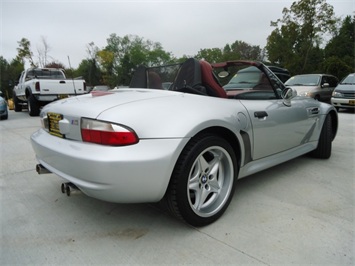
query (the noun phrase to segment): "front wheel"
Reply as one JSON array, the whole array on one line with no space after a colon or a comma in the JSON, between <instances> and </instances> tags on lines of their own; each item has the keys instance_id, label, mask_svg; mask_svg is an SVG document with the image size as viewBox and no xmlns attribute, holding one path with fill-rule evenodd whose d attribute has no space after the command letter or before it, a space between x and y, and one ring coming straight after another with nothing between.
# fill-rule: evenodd
<instances>
[{"instance_id":1,"label":"front wheel","mask_svg":"<svg viewBox=\"0 0 355 266\"><path fill-rule=\"evenodd\" d=\"M14 92L13 91L13 95L14 111L17 112L21 112L22 110L22 104L21 106L19 100Z\"/></svg>"},{"instance_id":2,"label":"front wheel","mask_svg":"<svg viewBox=\"0 0 355 266\"><path fill-rule=\"evenodd\" d=\"M332 128L332 120L330 114L328 114L325 119L320 135L318 144L317 148L313 151L311 153L312 156L317 158L326 159L330 158L331 154L332 146L333 135Z\"/></svg>"},{"instance_id":3,"label":"front wheel","mask_svg":"<svg viewBox=\"0 0 355 266\"><path fill-rule=\"evenodd\" d=\"M206 134L192 139L184 149L177 162L173 172L167 193L166 198L170 211L179 218L194 226L203 226L212 223L221 216L228 206L233 195L237 177L237 161L234 151L229 143L222 138L210 134Z\"/></svg>"}]
</instances>

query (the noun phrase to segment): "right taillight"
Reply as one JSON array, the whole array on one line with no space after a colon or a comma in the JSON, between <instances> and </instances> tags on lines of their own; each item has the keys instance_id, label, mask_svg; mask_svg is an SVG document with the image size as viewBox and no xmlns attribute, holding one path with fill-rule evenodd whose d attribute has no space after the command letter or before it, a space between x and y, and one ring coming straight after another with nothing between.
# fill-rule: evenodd
<instances>
[{"instance_id":1,"label":"right taillight","mask_svg":"<svg viewBox=\"0 0 355 266\"><path fill-rule=\"evenodd\" d=\"M85 142L95 143L97 144L115 146L123 146L130 145L138 143L139 139L135 132L131 129L127 127L113 123L84 118L81 118L81 130L82 140Z\"/></svg>"}]
</instances>

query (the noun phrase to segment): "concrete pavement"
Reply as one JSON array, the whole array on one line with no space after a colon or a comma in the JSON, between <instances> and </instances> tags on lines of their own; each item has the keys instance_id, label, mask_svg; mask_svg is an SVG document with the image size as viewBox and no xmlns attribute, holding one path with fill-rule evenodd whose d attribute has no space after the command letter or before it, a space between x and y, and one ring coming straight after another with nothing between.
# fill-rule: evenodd
<instances>
[{"instance_id":1,"label":"concrete pavement","mask_svg":"<svg viewBox=\"0 0 355 266\"><path fill-rule=\"evenodd\" d=\"M340 125L337 137L333 143L332 157L328 160L320 160L304 156L238 181L237 190L226 213L214 224L201 228L190 227L173 218L159 204L114 204L101 201L79 194L68 197L60 192L61 179L54 174L38 175L35 171L36 159L29 140L30 136L40 125L39 117L29 117L27 112L16 113L10 110L8 120L0 122L0 227L1 231L0 252L0 265L31 264L35 265L102 264L144 265L149 264L172 265L176 264L205 265L302 265L306 264L329 265L355 265L354 223L355 209L354 183L355 147L355 114L341 111L339 115Z\"/></svg>"}]
</instances>

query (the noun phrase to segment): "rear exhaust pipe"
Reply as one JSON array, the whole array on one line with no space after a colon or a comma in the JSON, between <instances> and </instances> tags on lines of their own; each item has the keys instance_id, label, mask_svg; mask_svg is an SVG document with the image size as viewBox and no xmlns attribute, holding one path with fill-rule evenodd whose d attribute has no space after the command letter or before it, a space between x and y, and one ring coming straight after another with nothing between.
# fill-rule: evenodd
<instances>
[{"instance_id":1,"label":"rear exhaust pipe","mask_svg":"<svg viewBox=\"0 0 355 266\"><path fill-rule=\"evenodd\" d=\"M65 192L67 195L67 196L71 196L73 193L76 194L80 194L81 192L81 190L74 184L70 182L66 182L68 183L62 183L61 186L61 191L64 195Z\"/></svg>"},{"instance_id":2,"label":"rear exhaust pipe","mask_svg":"<svg viewBox=\"0 0 355 266\"><path fill-rule=\"evenodd\" d=\"M37 164L36 166L36 170L38 174L48 174L52 172L50 171L42 165L41 164Z\"/></svg>"}]
</instances>

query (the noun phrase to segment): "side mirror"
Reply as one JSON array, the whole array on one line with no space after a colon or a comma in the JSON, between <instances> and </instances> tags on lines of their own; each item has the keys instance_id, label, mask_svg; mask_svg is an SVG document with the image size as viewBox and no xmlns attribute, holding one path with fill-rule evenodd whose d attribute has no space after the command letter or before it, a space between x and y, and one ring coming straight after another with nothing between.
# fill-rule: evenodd
<instances>
[{"instance_id":1,"label":"side mirror","mask_svg":"<svg viewBox=\"0 0 355 266\"><path fill-rule=\"evenodd\" d=\"M297 91L295 89L288 87L283 91L282 90L281 96L283 100L284 105L287 106L291 106L291 100L297 96Z\"/></svg>"},{"instance_id":2,"label":"side mirror","mask_svg":"<svg viewBox=\"0 0 355 266\"><path fill-rule=\"evenodd\" d=\"M330 86L329 83L324 83L324 85L323 83L321 87L323 88L326 88Z\"/></svg>"},{"instance_id":3,"label":"side mirror","mask_svg":"<svg viewBox=\"0 0 355 266\"><path fill-rule=\"evenodd\" d=\"M230 73L227 71L222 71L218 73L218 77L223 78L228 77Z\"/></svg>"}]
</instances>

